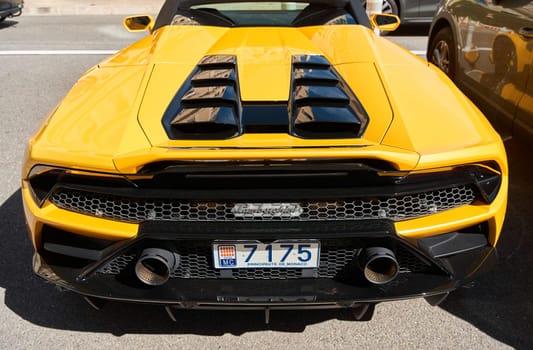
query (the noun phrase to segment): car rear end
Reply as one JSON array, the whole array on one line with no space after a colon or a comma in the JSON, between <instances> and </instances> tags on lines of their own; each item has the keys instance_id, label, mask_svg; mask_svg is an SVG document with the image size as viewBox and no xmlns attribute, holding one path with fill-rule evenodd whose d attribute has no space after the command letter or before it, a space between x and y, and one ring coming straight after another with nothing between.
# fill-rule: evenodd
<instances>
[{"instance_id":1,"label":"car rear end","mask_svg":"<svg viewBox=\"0 0 533 350\"><path fill-rule=\"evenodd\" d=\"M505 153L501 140L479 113L437 70L385 40L373 36L371 30L356 25L240 28L184 26L160 28L155 35L105 61L81 79L30 143L23 172L22 193L29 232L36 251L33 266L38 275L62 287L84 295L90 300L118 300L186 308L362 308L384 301L423 297L435 304L493 262L505 211L508 177ZM358 50L343 50L347 37L357 42ZM182 55L179 45L185 45L192 55Z\"/></svg>"}]
</instances>

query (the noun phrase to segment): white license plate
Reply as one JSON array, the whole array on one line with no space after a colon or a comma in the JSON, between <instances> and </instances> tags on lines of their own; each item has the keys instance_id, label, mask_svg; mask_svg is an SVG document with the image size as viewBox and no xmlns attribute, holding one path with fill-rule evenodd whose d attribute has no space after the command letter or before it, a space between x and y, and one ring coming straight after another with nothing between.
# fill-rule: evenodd
<instances>
[{"instance_id":1,"label":"white license plate","mask_svg":"<svg viewBox=\"0 0 533 350\"><path fill-rule=\"evenodd\" d=\"M286 240L269 243L263 243L256 241L215 241L213 245L213 253L215 268L219 269L240 268L317 268L319 264L320 248L320 242L317 240Z\"/></svg>"}]
</instances>

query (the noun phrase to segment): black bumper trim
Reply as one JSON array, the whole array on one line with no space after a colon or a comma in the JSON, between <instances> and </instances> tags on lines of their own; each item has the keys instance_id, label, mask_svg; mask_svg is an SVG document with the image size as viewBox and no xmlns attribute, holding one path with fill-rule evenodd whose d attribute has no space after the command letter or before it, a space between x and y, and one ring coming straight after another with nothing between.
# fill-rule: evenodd
<instances>
[{"instance_id":1,"label":"black bumper trim","mask_svg":"<svg viewBox=\"0 0 533 350\"><path fill-rule=\"evenodd\" d=\"M447 266L451 275L439 274L409 273L399 275L397 279L385 285L351 285L330 279L264 280L193 280L171 279L165 285L157 287L148 287L129 279L122 280L120 276L97 274L87 275L85 279L78 279L81 269L57 265L47 261L38 253L35 254L33 268L37 275L66 289L87 296L113 300L164 305L174 305L185 308L194 308L224 306L287 306L291 308L306 307L310 305L329 305L333 307L350 307L357 303L373 303L430 296L449 292L468 282L483 268L492 266L496 259L496 249L491 247L486 247L439 260L441 264Z\"/></svg>"},{"instance_id":2,"label":"black bumper trim","mask_svg":"<svg viewBox=\"0 0 533 350\"><path fill-rule=\"evenodd\" d=\"M434 258L441 258L474 250L482 247L487 246L488 242L485 234L467 233L453 232L451 233L425 238L418 241L418 245L425 253Z\"/></svg>"},{"instance_id":3,"label":"black bumper trim","mask_svg":"<svg viewBox=\"0 0 533 350\"><path fill-rule=\"evenodd\" d=\"M281 222L204 222L182 222L150 221L140 224L138 235L156 239L205 239L232 240L254 237L254 239L281 239L285 238L298 239L323 238L368 237L390 237L395 236L395 229L393 223L387 220L362 220L360 221L345 221Z\"/></svg>"},{"instance_id":4,"label":"black bumper trim","mask_svg":"<svg viewBox=\"0 0 533 350\"><path fill-rule=\"evenodd\" d=\"M204 305L269 305L274 306L303 304L307 305L324 304L346 305L347 308L354 303L397 300L442 293L455 289L456 283L441 275L418 275L419 283L408 283L406 276L400 276L395 282L385 286L366 286L362 287L352 286L328 279L272 280L261 281L249 280L170 280L163 286L152 288L140 285L130 285L118 282L114 276L96 274L82 282L76 282L77 271L47 264L37 253L34 259L34 270L40 276L66 289L88 296L113 300L164 305L176 305L187 308ZM297 302L293 300L283 301L285 299L298 297L313 298L312 301ZM266 298L273 302L265 302Z\"/></svg>"}]
</instances>

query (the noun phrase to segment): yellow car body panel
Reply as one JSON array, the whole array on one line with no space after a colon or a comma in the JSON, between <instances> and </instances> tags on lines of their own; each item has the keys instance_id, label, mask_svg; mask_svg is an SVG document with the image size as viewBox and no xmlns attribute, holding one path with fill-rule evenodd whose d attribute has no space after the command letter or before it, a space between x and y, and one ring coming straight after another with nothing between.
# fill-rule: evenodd
<instances>
[{"instance_id":1,"label":"yellow car body panel","mask_svg":"<svg viewBox=\"0 0 533 350\"><path fill-rule=\"evenodd\" d=\"M373 66L372 46L355 48L340 43L349 42L359 42L363 43L371 38L371 33L363 28L347 26L339 28L316 27L292 28L237 28L229 30L225 28L211 27L201 30L195 27L164 27L153 40L158 53L151 58L154 66L139 115L140 123L146 131L153 145L164 145L177 146L175 141L170 142L154 115L162 115L169 102L200 59L205 55L228 54L237 56L240 89L243 101L287 101L290 88L291 56L299 54L323 54L341 72L345 72L351 87L370 114L380 115L366 132L364 137L373 143L379 143L392 118L390 107L378 101L386 101L386 96L381 86L380 78ZM166 50L166 42L183 42L193 52L199 51L200 55L177 55L176 50ZM220 147L235 147L236 140L225 140ZM196 38L199 32L206 37ZM174 77L169 83L168 76Z\"/></svg>"},{"instance_id":2,"label":"yellow car body panel","mask_svg":"<svg viewBox=\"0 0 533 350\"><path fill-rule=\"evenodd\" d=\"M274 147L270 149L250 146L238 147L236 149L220 147L216 145L211 146L201 145L198 150L194 145L173 148L169 147L155 147L147 151L124 155L115 159L116 167L125 173L133 173L139 169L139 164L146 164L158 161L180 160L185 161L218 161L222 160L229 161L249 161L282 160L292 159L297 160L305 159L309 160L338 159L355 159L362 157L389 161L400 169L412 169L417 163L418 155L412 153L387 147L362 145L359 150L357 145L352 145L345 147L331 146L299 147L297 141L294 147ZM254 137L256 142L263 140L268 144L277 141L291 142L286 135L271 134L268 138L264 135L255 136L252 134L248 137ZM268 156L264 151L268 150Z\"/></svg>"},{"instance_id":3,"label":"yellow car body panel","mask_svg":"<svg viewBox=\"0 0 533 350\"><path fill-rule=\"evenodd\" d=\"M136 238L138 231L138 225L97 218L71 212L57 208L54 204L49 203L40 208L35 203L26 185L23 185L22 192L25 217L31 240L35 249L42 248L41 233L43 225L50 225L56 228L74 233L82 236L115 241Z\"/></svg>"},{"instance_id":4,"label":"yellow car body panel","mask_svg":"<svg viewBox=\"0 0 533 350\"><path fill-rule=\"evenodd\" d=\"M129 67L115 68L93 68L77 82L69 93L55 111L53 117L49 120L45 129L40 131L36 137L30 141L30 158L41 164L55 165L59 159L63 166L109 172L116 171L112 160L115 155L125 150L146 148L150 145L136 122L136 109L138 105L137 98L145 67ZM95 130L104 130L96 134Z\"/></svg>"},{"instance_id":5,"label":"yellow car body panel","mask_svg":"<svg viewBox=\"0 0 533 350\"><path fill-rule=\"evenodd\" d=\"M430 216L395 223L397 233L404 238L413 242L418 239L462 229L485 221L489 221L490 230L489 241L492 246L496 246L503 226L507 204L507 195L499 195L491 205L478 205L452 209ZM502 193L508 190L508 179L506 178L502 183Z\"/></svg>"},{"instance_id":6,"label":"yellow car body panel","mask_svg":"<svg viewBox=\"0 0 533 350\"><path fill-rule=\"evenodd\" d=\"M180 148L186 144L190 147L223 148L257 147L252 138L243 137L217 141L185 141L168 140L159 119L178 88L200 58L207 54L227 54L228 50L215 51L211 46L224 32L234 46L234 38L226 33L243 29L180 27L166 27L155 35L154 45L158 50L147 65L118 67L105 63L91 71L76 84L55 113L53 123L34 141L40 144L32 149L32 159L47 164L64 152L73 155L71 164L102 171L114 171L111 158L141 150L147 151L151 146ZM331 59L345 76L351 87L367 110L372 121L361 139L349 139L340 141L343 146L354 146L383 144L420 154L451 151L499 141L499 137L487 124L484 118L459 91L436 70L422 70L420 79L412 79L411 70L419 68L419 60L384 39L372 37L366 28L341 28L340 34L329 28L307 27L301 30L324 46L326 58L328 50L334 51L335 37L346 40L349 34L363 42L366 37L369 45L357 50L343 50ZM273 81L280 85L264 91L283 91L283 96L263 94L263 84L256 84L257 75L238 72L242 87L254 102L262 94L271 100L287 97L289 81L290 54L305 52L311 54L325 53L316 49L303 48L275 56L280 60L285 59ZM271 45L280 45L280 38L260 28L247 29L245 37L258 36L263 44L256 52L239 55L239 67L246 66L246 60L255 61L270 40ZM292 137L278 138L275 148L298 146L320 147L338 145L339 140L299 140ZM136 44L106 62L121 62L131 56L145 55L148 50L142 49ZM190 49L191 55L178 54L168 42L181 42ZM419 84L417 91L424 90L427 81L433 81L432 88L424 96L411 94L414 84ZM458 127L466 114L475 124ZM186 38L206 32L211 40ZM382 63L369 53L379 49ZM376 72L369 66L378 61L382 66ZM81 114L82 119L69 118L74 110ZM102 135L95 126L105 125L106 132ZM141 127L130 122L138 116ZM213 152L213 159L226 157ZM141 44L149 46L151 41L143 39ZM292 34L299 29L284 29ZM146 132L146 137L141 137L140 130ZM173 63L152 63L173 60ZM335 151L330 149L332 158L336 156ZM110 93L113 98L104 99ZM259 143L264 142L258 134ZM264 143L260 148L269 148ZM408 132L404 124L410 125ZM175 158L181 158L178 151ZM394 63L398 59L402 64ZM286 39L293 39L289 34ZM245 72L254 70L246 68Z\"/></svg>"}]
</instances>

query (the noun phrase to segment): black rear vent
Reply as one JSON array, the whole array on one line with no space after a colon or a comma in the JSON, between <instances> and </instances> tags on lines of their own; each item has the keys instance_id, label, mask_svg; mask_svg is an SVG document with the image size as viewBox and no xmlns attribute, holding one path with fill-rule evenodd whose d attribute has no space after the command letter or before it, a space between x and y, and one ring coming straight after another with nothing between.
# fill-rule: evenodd
<instances>
[{"instance_id":1,"label":"black rear vent","mask_svg":"<svg viewBox=\"0 0 533 350\"><path fill-rule=\"evenodd\" d=\"M290 131L292 135L307 138L353 138L361 135L368 122L368 115L359 101L340 76L323 56L315 55L293 55L291 92L289 104L290 124Z\"/></svg>"},{"instance_id":2,"label":"black rear vent","mask_svg":"<svg viewBox=\"0 0 533 350\"><path fill-rule=\"evenodd\" d=\"M169 136L173 139L226 139L239 135L241 129L240 124L241 106L238 85L236 62L235 56L225 55L205 56L199 63L189 78L180 89L167 109L163 118L163 123Z\"/></svg>"},{"instance_id":3,"label":"black rear vent","mask_svg":"<svg viewBox=\"0 0 533 350\"><path fill-rule=\"evenodd\" d=\"M241 101L236 57L231 55L204 56L172 100L163 117L163 125L170 139L190 139L207 140L228 139L245 133L284 133L303 138L353 138L360 137L368 123L368 116L358 99L324 56L316 55L292 55L292 71L289 101Z\"/></svg>"}]
</instances>

